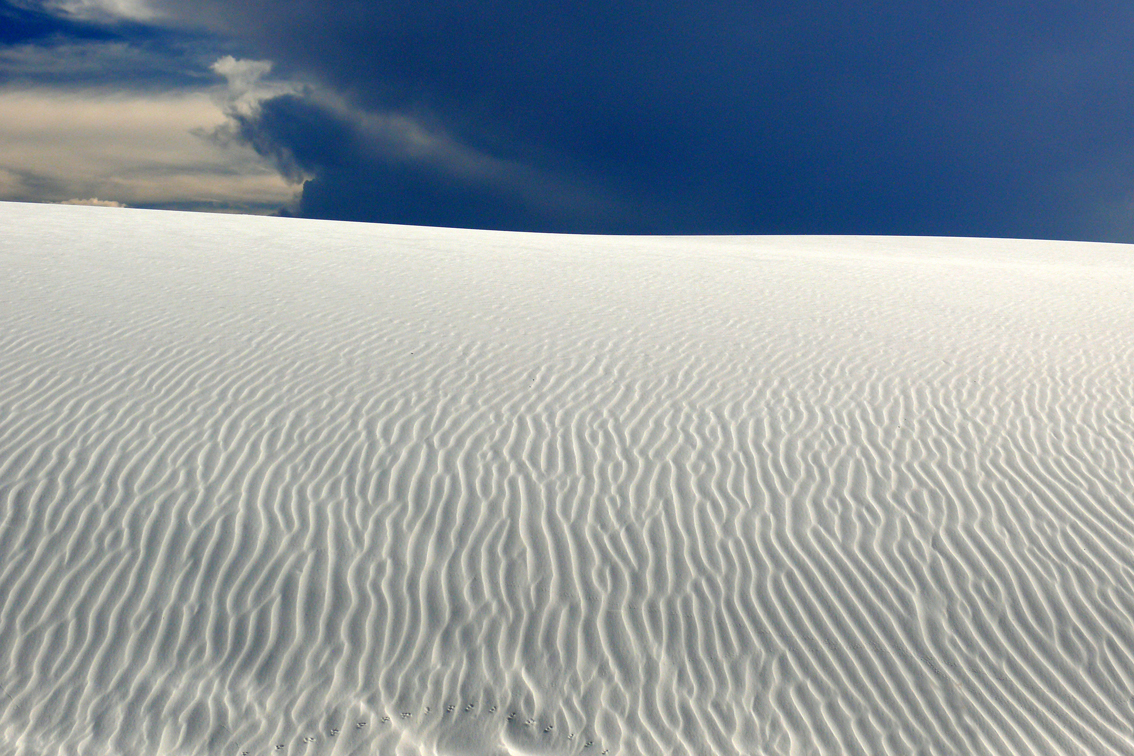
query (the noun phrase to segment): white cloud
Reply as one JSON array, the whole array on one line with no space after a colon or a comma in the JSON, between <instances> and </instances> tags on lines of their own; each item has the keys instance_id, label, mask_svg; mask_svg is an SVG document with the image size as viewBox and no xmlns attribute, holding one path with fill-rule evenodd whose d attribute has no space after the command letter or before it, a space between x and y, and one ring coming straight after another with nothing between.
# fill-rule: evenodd
<instances>
[{"instance_id":1,"label":"white cloud","mask_svg":"<svg viewBox=\"0 0 1134 756\"><path fill-rule=\"evenodd\" d=\"M265 80L272 70L273 62L266 60L237 59L232 56L226 56L214 62L210 67L213 72L221 76L226 80L227 86L223 92L221 100L225 107L234 108L243 113L247 113L260 102L272 97L299 92L303 88L296 83L287 81L271 81Z\"/></svg>"},{"instance_id":2,"label":"white cloud","mask_svg":"<svg viewBox=\"0 0 1134 756\"><path fill-rule=\"evenodd\" d=\"M95 206L104 207L126 207L122 203L115 201L100 200L96 196L88 199L69 199L58 203L64 205Z\"/></svg>"},{"instance_id":3,"label":"white cloud","mask_svg":"<svg viewBox=\"0 0 1134 756\"><path fill-rule=\"evenodd\" d=\"M194 134L223 125L227 118L213 91L156 94L119 93L96 90L67 91L55 89L33 88L0 90L0 199L61 202L78 197L93 197L134 206L188 206L249 209L267 211L293 202L296 190L251 149L233 144L226 145Z\"/></svg>"},{"instance_id":4,"label":"white cloud","mask_svg":"<svg viewBox=\"0 0 1134 756\"><path fill-rule=\"evenodd\" d=\"M237 59L230 55L220 58L211 65L210 69L222 76L228 81L230 89L241 93L254 89L270 72L273 66L272 62L267 60L257 60Z\"/></svg>"},{"instance_id":5,"label":"white cloud","mask_svg":"<svg viewBox=\"0 0 1134 756\"><path fill-rule=\"evenodd\" d=\"M17 4L64 16L87 20L116 20L153 21L161 16L146 0L23 0Z\"/></svg>"}]
</instances>

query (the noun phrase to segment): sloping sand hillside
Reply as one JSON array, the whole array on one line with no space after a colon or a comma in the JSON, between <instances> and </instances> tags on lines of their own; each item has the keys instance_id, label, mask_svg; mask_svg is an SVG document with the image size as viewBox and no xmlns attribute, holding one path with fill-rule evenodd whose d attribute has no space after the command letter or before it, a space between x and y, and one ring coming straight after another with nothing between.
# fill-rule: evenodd
<instances>
[{"instance_id":1,"label":"sloping sand hillside","mask_svg":"<svg viewBox=\"0 0 1134 756\"><path fill-rule=\"evenodd\" d=\"M0 203L0 752L19 756L551 754L1134 754L1134 248L1114 245L930 238L632 238L535 235Z\"/></svg>"}]
</instances>

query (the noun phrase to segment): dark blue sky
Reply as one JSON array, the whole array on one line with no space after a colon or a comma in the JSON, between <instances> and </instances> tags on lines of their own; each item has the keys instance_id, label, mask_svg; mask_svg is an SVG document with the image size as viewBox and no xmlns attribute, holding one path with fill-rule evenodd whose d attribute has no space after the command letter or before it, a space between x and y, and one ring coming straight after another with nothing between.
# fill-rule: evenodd
<instances>
[{"instance_id":1,"label":"dark blue sky","mask_svg":"<svg viewBox=\"0 0 1134 756\"><path fill-rule=\"evenodd\" d=\"M808 2L800 0L534 3L528 0L378 2L294 0L0 0L0 82L4 87L73 93L204 91L221 80L208 66L224 56L275 64L256 97L223 104L228 125L196 133L232 150L253 148L264 166L292 182L298 193L284 212L313 217L434 225L609 233L719 233L928 234L1134 241L1134 5L1115 2Z\"/></svg>"}]
</instances>

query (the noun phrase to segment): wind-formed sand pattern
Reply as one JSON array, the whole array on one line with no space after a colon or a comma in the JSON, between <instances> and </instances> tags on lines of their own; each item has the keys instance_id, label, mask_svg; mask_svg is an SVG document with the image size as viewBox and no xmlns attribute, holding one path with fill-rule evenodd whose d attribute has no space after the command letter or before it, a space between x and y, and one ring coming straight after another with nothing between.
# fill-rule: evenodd
<instances>
[{"instance_id":1,"label":"wind-formed sand pattern","mask_svg":"<svg viewBox=\"0 0 1134 756\"><path fill-rule=\"evenodd\" d=\"M314 754L1134 754L1134 248L1115 245L928 238L651 238L534 235L0 203L0 752L22 756Z\"/></svg>"}]
</instances>

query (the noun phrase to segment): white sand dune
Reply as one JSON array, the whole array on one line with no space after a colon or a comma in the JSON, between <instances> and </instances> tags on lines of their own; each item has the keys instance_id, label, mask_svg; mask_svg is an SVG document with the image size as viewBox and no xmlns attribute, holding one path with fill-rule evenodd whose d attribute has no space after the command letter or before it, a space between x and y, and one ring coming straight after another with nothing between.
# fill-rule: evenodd
<instances>
[{"instance_id":1,"label":"white sand dune","mask_svg":"<svg viewBox=\"0 0 1134 756\"><path fill-rule=\"evenodd\" d=\"M19 756L195 754L1134 754L1134 248L1116 245L924 238L630 238L535 235L0 203L0 752Z\"/></svg>"}]
</instances>

